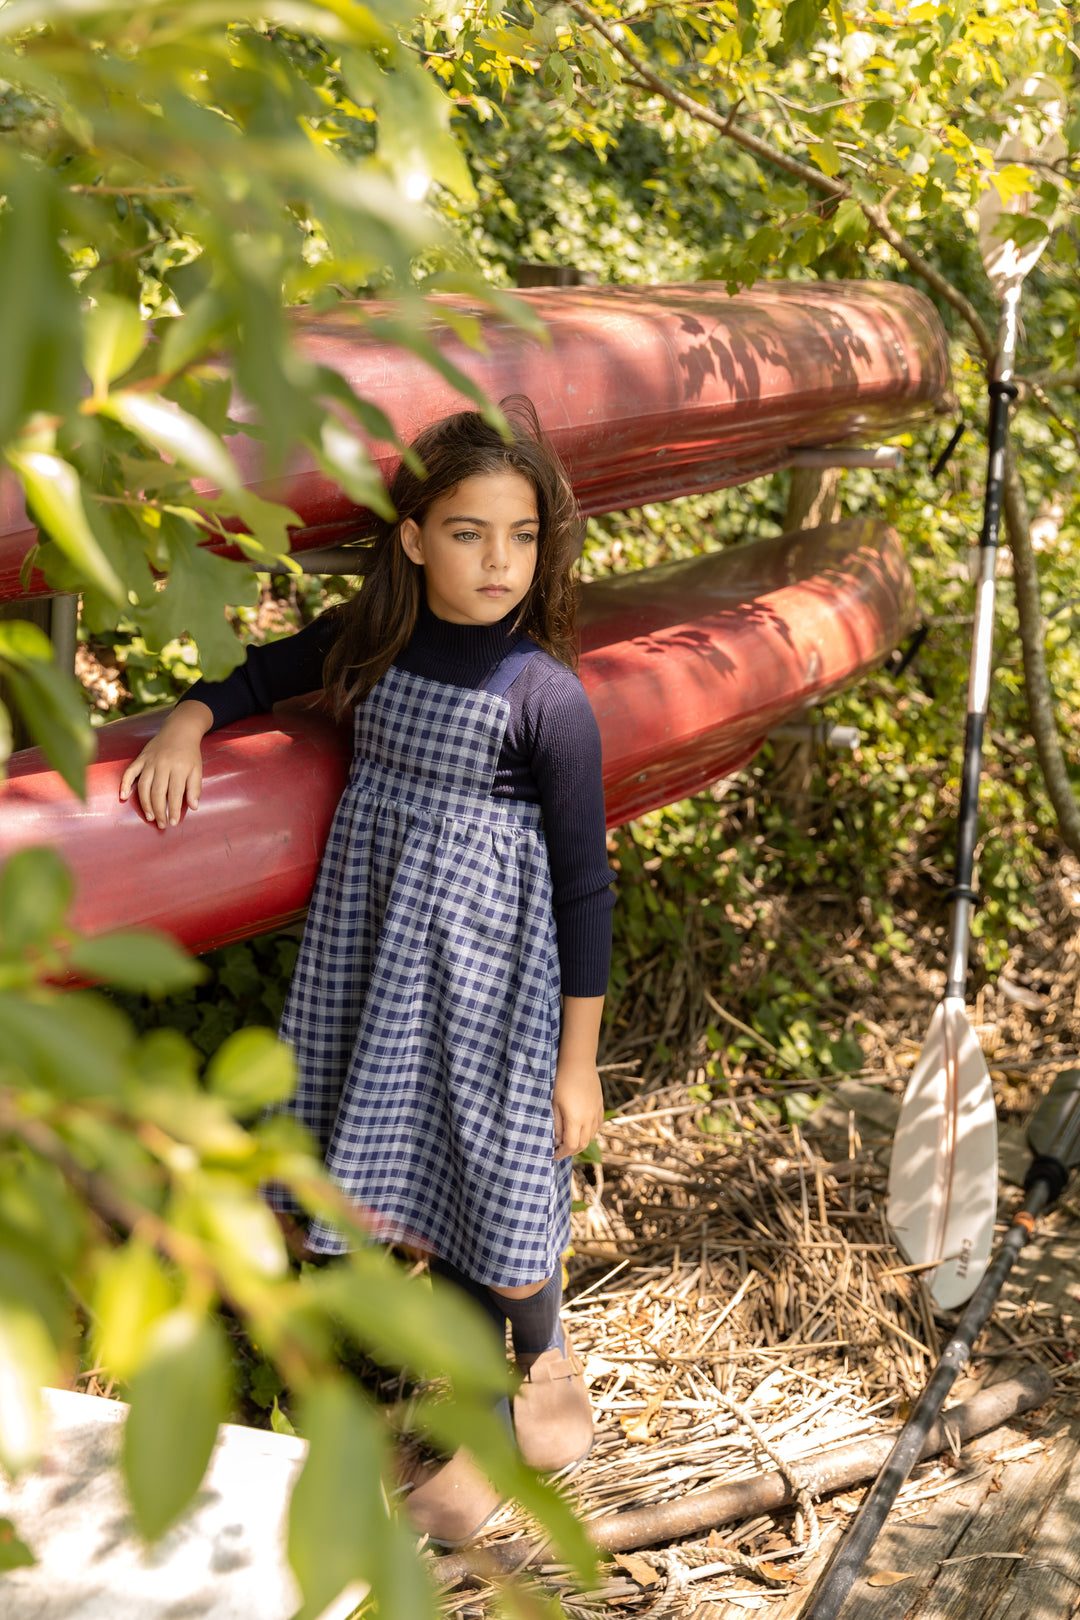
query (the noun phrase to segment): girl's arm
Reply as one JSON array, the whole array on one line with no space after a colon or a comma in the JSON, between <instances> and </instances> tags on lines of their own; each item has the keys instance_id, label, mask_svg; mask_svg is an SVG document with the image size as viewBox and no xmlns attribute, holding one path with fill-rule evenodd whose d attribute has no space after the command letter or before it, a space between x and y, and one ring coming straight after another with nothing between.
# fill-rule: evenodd
<instances>
[{"instance_id":1,"label":"girl's arm","mask_svg":"<svg viewBox=\"0 0 1080 1620\"><path fill-rule=\"evenodd\" d=\"M120 800L126 802L137 780L139 802L146 817L161 829L178 823L185 796L191 809L197 809L202 787L201 739L214 723L214 712L200 700L186 700L167 715L160 729L125 771L120 784Z\"/></svg>"},{"instance_id":2,"label":"girl's arm","mask_svg":"<svg viewBox=\"0 0 1080 1620\"><path fill-rule=\"evenodd\" d=\"M166 717L158 733L125 771L120 788L120 800L127 800L137 779L139 801L147 818L162 828L177 824L185 797L192 811L198 807L202 784L201 739L210 730L271 709L277 702L315 691L321 685L323 661L335 636L336 616L331 610L296 634L262 645L248 648L245 662L219 683L199 679Z\"/></svg>"},{"instance_id":3,"label":"girl's arm","mask_svg":"<svg viewBox=\"0 0 1080 1620\"><path fill-rule=\"evenodd\" d=\"M582 1151L594 1137L603 1120L603 1097L596 1061L604 996L580 997L567 996L563 1000L562 1030L559 1047L553 1099L556 1159L561 1159Z\"/></svg>"}]
</instances>

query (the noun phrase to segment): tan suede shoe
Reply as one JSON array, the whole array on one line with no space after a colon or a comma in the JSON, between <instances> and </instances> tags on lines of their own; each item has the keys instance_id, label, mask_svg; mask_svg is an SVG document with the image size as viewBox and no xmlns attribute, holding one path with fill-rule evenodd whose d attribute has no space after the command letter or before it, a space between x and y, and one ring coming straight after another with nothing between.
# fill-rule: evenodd
<instances>
[{"instance_id":1,"label":"tan suede shoe","mask_svg":"<svg viewBox=\"0 0 1080 1620\"><path fill-rule=\"evenodd\" d=\"M566 1338L565 1351L554 1347L536 1356L520 1356L517 1364L524 1381L513 1402L513 1417L518 1444L525 1461L543 1473L565 1473L575 1467L588 1455L593 1443L594 1427L592 1412L584 1381L582 1364Z\"/></svg>"},{"instance_id":2,"label":"tan suede shoe","mask_svg":"<svg viewBox=\"0 0 1080 1620\"><path fill-rule=\"evenodd\" d=\"M467 1451L462 1448L413 1489L405 1499L405 1511L418 1531L444 1546L464 1545L478 1534L503 1504L504 1500L481 1472Z\"/></svg>"}]
</instances>

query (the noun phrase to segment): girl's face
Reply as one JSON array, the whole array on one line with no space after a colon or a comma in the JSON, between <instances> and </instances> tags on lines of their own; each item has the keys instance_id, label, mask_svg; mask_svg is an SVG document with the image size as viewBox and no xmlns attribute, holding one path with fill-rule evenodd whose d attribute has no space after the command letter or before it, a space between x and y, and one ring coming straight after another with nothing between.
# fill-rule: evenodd
<instances>
[{"instance_id":1,"label":"girl's face","mask_svg":"<svg viewBox=\"0 0 1080 1620\"><path fill-rule=\"evenodd\" d=\"M468 477L452 491L433 501L421 523L406 518L401 525L401 544L408 558L423 567L427 604L436 617L455 624L492 625L504 617L523 601L535 575L539 541L539 524L536 495L530 481L518 472L509 471Z\"/></svg>"}]
</instances>

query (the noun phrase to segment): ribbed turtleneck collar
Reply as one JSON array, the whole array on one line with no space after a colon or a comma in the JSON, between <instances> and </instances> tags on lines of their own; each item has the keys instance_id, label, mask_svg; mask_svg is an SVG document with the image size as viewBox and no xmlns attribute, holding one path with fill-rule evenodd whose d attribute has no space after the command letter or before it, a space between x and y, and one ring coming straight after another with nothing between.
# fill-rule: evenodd
<instances>
[{"instance_id":1,"label":"ribbed turtleneck collar","mask_svg":"<svg viewBox=\"0 0 1080 1620\"><path fill-rule=\"evenodd\" d=\"M516 607L501 620L491 625L464 625L442 620L435 615L425 601L420 606L415 630L409 644L410 651L428 650L441 664L458 666L463 673L473 670L481 674L493 667L509 650L515 637L514 626L520 608Z\"/></svg>"}]
</instances>

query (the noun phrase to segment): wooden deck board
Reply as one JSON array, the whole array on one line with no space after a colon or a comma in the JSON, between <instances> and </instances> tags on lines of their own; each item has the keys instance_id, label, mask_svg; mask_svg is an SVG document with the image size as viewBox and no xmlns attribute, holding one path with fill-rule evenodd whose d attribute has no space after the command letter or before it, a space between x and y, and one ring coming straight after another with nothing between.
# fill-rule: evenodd
<instances>
[{"instance_id":1,"label":"wooden deck board","mask_svg":"<svg viewBox=\"0 0 1080 1620\"><path fill-rule=\"evenodd\" d=\"M839 1620L1068 1620L1080 1614L1080 1400L1068 1390L1053 1407L984 1436L965 1449L954 1485L926 1502L925 1512L902 1521L894 1515L882 1532ZM1080 1235L1038 1234L1024 1249L1002 1294L1001 1320L1008 1326L1015 1309L1027 1306L1054 1331L1061 1317L1080 1319ZM803 1571L805 1583L780 1596L760 1592L760 1608L748 1584L695 1610L691 1601L685 1612L696 1620L738 1620L755 1611L771 1620L800 1620L837 1539L833 1529L817 1559ZM866 1579L876 1571L910 1572L915 1579L890 1586L870 1587ZM984 1381L997 1382L1023 1363L997 1360L986 1365ZM1035 1439L1040 1448L1012 1461L1007 1455ZM915 1477L928 1479L936 1465L928 1462ZM1003 1346L1000 1335L988 1341Z\"/></svg>"}]
</instances>

